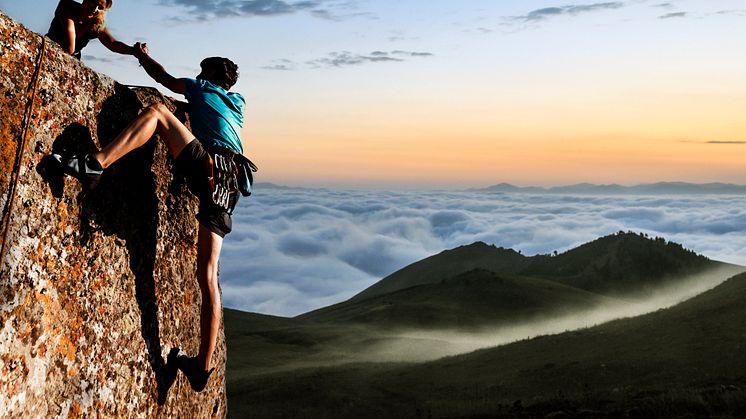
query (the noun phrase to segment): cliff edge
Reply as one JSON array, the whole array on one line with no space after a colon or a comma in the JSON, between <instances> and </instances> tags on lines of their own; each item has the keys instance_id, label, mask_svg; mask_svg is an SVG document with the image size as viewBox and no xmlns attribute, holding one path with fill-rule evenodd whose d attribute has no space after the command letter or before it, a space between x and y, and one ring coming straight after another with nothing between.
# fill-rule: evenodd
<instances>
[{"instance_id":1,"label":"cliff edge","mask_svg":"<svg viewBox=\"0 0 746 419\"><path fill-rule=\"evenodd\" d=\"M43 173L43 157L53 151L83 152L107 144L145 106L160 101L179 114L176 104L153 89L132 90L86 67L50 41L20 25L0 12L0 204L4 245L0 259L0 417L224 417L226 412L225 383L226 348L222 326L213 360L216 368L206 389L200 394L193 392L181 372L170 388L165 380L165 359L170 349L178 346L195 355L199 345L199 291L196 279L196 199L188 193L182 179L172 176L172 162L163 144L154 140L117 162L104 175L98 189L85 194L76 180Z\"/></svg>"}]
</instances>

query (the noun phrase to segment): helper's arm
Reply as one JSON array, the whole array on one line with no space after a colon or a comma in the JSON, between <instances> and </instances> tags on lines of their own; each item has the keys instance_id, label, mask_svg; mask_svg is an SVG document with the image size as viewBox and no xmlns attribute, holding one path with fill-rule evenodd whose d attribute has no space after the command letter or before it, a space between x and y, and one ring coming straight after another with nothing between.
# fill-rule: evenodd
<instances>
[{"instance_id":1,"label":"helper's arm","mask_svg":"<svg viewBox=\"0 0 746 419\"><path fill-rule=\"evenodd\" d=\"M116 53L128 55L135 55L135 48L115 39L110 33L107 29L105 29L99 33L98 38L102 44L112 51Z\"/></svg>"}]
</instances>

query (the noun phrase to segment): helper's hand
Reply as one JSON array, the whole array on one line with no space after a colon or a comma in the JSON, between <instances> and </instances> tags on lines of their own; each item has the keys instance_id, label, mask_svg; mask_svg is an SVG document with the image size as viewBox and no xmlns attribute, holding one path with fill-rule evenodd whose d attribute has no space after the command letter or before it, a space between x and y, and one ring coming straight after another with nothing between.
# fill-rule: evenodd
<instances>
[{"instance_id":1,"label":"helper's hand","mask_svg":"<svg viewBox=\"0 0 746 419\"><path fill-rule=\"evenodd\" d=\"M133 45L134 52L134 56L139 59L140 59L148 55L148 50L147 43L142 43L138 42Z\"/></svg>"}]
</instances>

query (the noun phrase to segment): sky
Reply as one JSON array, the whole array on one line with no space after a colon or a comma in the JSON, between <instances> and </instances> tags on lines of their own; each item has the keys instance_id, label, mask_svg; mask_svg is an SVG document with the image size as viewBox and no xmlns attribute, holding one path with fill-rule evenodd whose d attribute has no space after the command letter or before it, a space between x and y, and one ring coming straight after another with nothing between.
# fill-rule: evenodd
<instances>
[{"instance_id":1,"label":"sky","mask_svg":"<svg viewBox=\"0 0 746 419\"><path fill-rule=\"evenodd\" d=\"M285 185L385 189L436 189L485 186L502 182L546 186L583 182L631 184L662 181L746 183L746 117L746 60L741 41L746 38L746 4L741 0L625 0L621 1L467 0L457 2L440 0L115 0L106 20L112 35L127 43L148 42L151 55L177 77L195 77L201 58L218 55L234 59L242 74L235 88L248 102L243 140L247 154L259 165L258 180ZM127 85L154 85L131 56L118 56L94 41L83 51L83 62ZM0 0L0 10L32 29L45 34L57 2L53 0Z\"/></svg>"},{"instance_id":2,"label":"sky","mask_svg":"<svg viewBox=\"0 0 746 419\"><path fill-rule=\"evenodd\" d=\"M713 259L746 266L746 197L733 195L608 196L540 194L508 194L478 191L401 191L282 188L260 187L249 200L241 200L233 216L234 230L225 240L221 255L221 286L225 306L247 311L286 316L292 316L345 300L390 274L412 263L445 250L479 241L521 251L525 255L546 254L565 251L603 236L621 231L643 232L653 237L663 237Z\"/></svg>"}]
</instances>

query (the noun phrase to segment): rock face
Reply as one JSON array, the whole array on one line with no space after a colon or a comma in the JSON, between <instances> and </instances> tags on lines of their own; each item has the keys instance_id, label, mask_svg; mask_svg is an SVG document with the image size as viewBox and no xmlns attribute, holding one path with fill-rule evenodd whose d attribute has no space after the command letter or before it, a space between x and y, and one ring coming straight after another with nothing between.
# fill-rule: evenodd
<instances>
[{"instance_id":1,"label":"rock face","mask_svg":"<svg viewBox=\"0 0 746 419\"><path fill-rule=\"evenodd\" d=\"M84 151L106 144L146 105L161 101L174 110L176 105L153 89L131 90L89 69L48 40L42 51L42 38L0 13L0 206L3 215L1 232L8 231L0 266L0 417L224 417L226 410L225 387L225 343L222 326L214 359L216 369L206 390L195 394L181 372L170 389L165 380L165 358L172 347L181 347L191 354L198 352L200 295L196 279L196 201L179 177L172 176L172 162L163 144L154 140L119 161L106 172L98 189L85 193L75 179L39 174L43 156L55 150ZM20 153L24 122L29 122L26 148Z\"/></svg>"}]
</instances>

